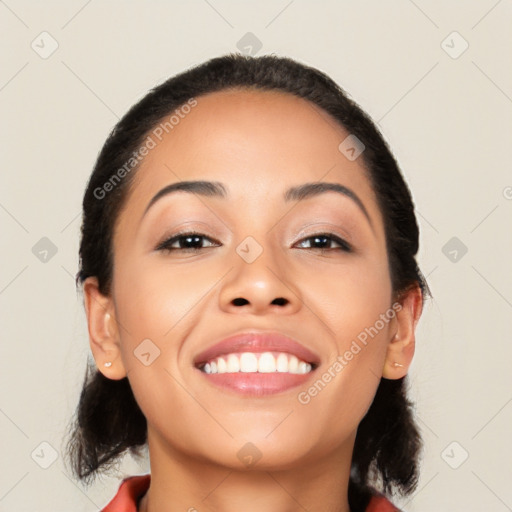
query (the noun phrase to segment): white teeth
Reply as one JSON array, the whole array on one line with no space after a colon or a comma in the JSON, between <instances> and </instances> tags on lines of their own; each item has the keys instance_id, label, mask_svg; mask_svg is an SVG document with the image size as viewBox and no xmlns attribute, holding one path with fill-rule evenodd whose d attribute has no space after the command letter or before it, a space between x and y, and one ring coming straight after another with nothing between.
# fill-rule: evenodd
<instances>
[{"instance_id":1,"label":"white teeth","mask_svg":"<svg viewBox=\"0 0 512 512\"><path fill-rule=\"evenodd\" d=\"M234 354L230 354L228 357L227 366L227 371L228 373L232 373L239 372L240 370L239 358Z\"/></svg>"},{"instance_id":2,"label":"white teeth","mask_svg":"<svg viewBox=\"0 0 512 512\"><path fill-rule=\"evenodd\" d=\"M299 373L303 374L307 373L308 369L307 368L307 363L306 363L302 361L299 364L298 369ZM213 365L212 368L212 373L214 373L213 369ZM216 363L212 363L212 365L214 364Z\"/></svg>"},{"instance_id":3,"label":"white teeth","mask_svg":"<svg viewBox=\"0 0 512 512\"><path fill-rule=\"evenodd\" d=\"M270 373L276 371L276 361L271 352L266 352L261 354L258 363L258 371L262 373Z\"/></svg>"},{"instance_id":4,"label":"white teeth","mask_svg":"<svg viewBox=\"0 0 512 512\"><path fill-rule=\"evenodd\" d=\"M299 361L298 361L297 357L292 355L289 360L289 365L288 365L290 373L298 373L298 365Z\"/></svg>"},{"instance_id":5,"label":"white teeth","mask_svg":"<svg viewBox=\"0 0 512 512\"><path fill-rule=\"evenodd\" d=\"M279 372L288 372L288 358L285 353L281 353L278 357L276 364L278 373Z\"/></svg>"},{"instance_id":6,"label":"white teeth","mask_svg":"<svg viewBox=\"0 0 512 512\"><path fill-rule=\"evenodd\" d=\"M258 369L258 360L255 354L251 353L242 353L240 357L240 372L256 372Z\"/></svg>"},{"instance_id":7,"label":"white teeth","mask_svg":"<svg viewBox=\"0 0 512 512\"><path fill-rule=\"evenodd\" d=\"M227 370L227 364L224 358L221 357L217 359L217 372L220 373L225 373Z\"/></svg>"},{"instance_id":8,"label":"white teeth","mask_svg":"<svg viewBox=\"0 0 512 512\"><path fill-rule=\"evenodd\" d=\"M285 353L274 353L270 352L256 353L245 352L243 353L233 353L226 356L216 358L205 364L202 370L206 373L216 373L220 374L227 373L236 373L240 372L247 373L273 373L277 372L297 374L304 374L312 371L312 365L303 361L299 360L296 356Z\"/></svg>"}]
</instances>

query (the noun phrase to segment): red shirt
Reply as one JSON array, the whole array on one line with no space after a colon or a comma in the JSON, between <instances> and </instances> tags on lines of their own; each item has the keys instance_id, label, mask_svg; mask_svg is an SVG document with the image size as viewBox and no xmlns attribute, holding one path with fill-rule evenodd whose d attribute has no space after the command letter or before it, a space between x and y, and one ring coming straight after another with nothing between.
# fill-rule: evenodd
<instances>
[{"instance_id":1,"label":"red shirt","mask_svg":"<svg viewBox=\"0 0 512 512\"><path fill-rule=\"evenodd\" d=\"M149 487L150 483L150 474L127 477L121 483L117 493L114 497L101 512L137 512L137 501L145 494ZM383 496L373 496L365 512L398 512L400 511Z\"/></svg>"}]
</instances>

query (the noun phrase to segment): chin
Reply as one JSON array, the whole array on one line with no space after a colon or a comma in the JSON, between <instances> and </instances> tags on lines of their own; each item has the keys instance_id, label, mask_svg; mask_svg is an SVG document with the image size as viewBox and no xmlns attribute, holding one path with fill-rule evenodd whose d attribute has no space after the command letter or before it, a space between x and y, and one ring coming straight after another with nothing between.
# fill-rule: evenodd
<instances>
[{"instance_id":1,"label":"chin","mask_svg":"<svg viewBox=\"0 0 512 512\"><path fill-rule=\"evenodd\" d=\"M256 470L275 471L283 471L304 464L310 453L314 452L313 446L304 446L304 438L300 442L294 439L278 436L268 435L268 431L254 436L246 435L241 438L232 439L228 445L221 451L211 455L211 459L217 463L238 471L243 470L252 471Z\"/></svg>"}]
</instances>

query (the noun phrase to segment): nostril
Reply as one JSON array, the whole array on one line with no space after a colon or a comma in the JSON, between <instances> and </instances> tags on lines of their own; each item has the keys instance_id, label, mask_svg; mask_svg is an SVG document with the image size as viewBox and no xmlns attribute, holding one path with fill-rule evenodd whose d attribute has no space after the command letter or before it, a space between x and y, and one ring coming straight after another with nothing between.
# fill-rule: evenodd
<instances>
[{"instance_id":1,"label":"nostril","mask_svg":"<svg viewBox=\"0 0 512 512\"><path fill-rule=\"evenodd\" d=\"M273 304L281 305L285 305L288 302L287 299L283 298L277 298L272 301Z\"/></svg>"},{"instance_id":2,"label":"nostril","mask_svg":"<svg viewBox=\"0 0 512 512\"><path fill-rule=\"evenodd\" d=\"M242 298L237 298L233 300L233 304L237 306L239 306L247 304L249 302L246 299Z\"/></svg>"}]
</instances>

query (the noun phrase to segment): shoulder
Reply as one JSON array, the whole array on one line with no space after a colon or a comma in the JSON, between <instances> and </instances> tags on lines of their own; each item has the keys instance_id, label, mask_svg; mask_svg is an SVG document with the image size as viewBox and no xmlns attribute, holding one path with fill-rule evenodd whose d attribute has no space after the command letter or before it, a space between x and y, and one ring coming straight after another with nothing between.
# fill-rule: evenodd
<instances>
[{"instance_id":1,"label":"shoulder","mask_svg":"<svg viewBox=\"0 0 512 512\"><path fill-rule=\"evenodd\" d=\"M103 508L101 512L137 512L137 502L145 493L149 489L151 474L133 476L123 479L116 494L108 504Z\"/></svg>"}]
</instances>

